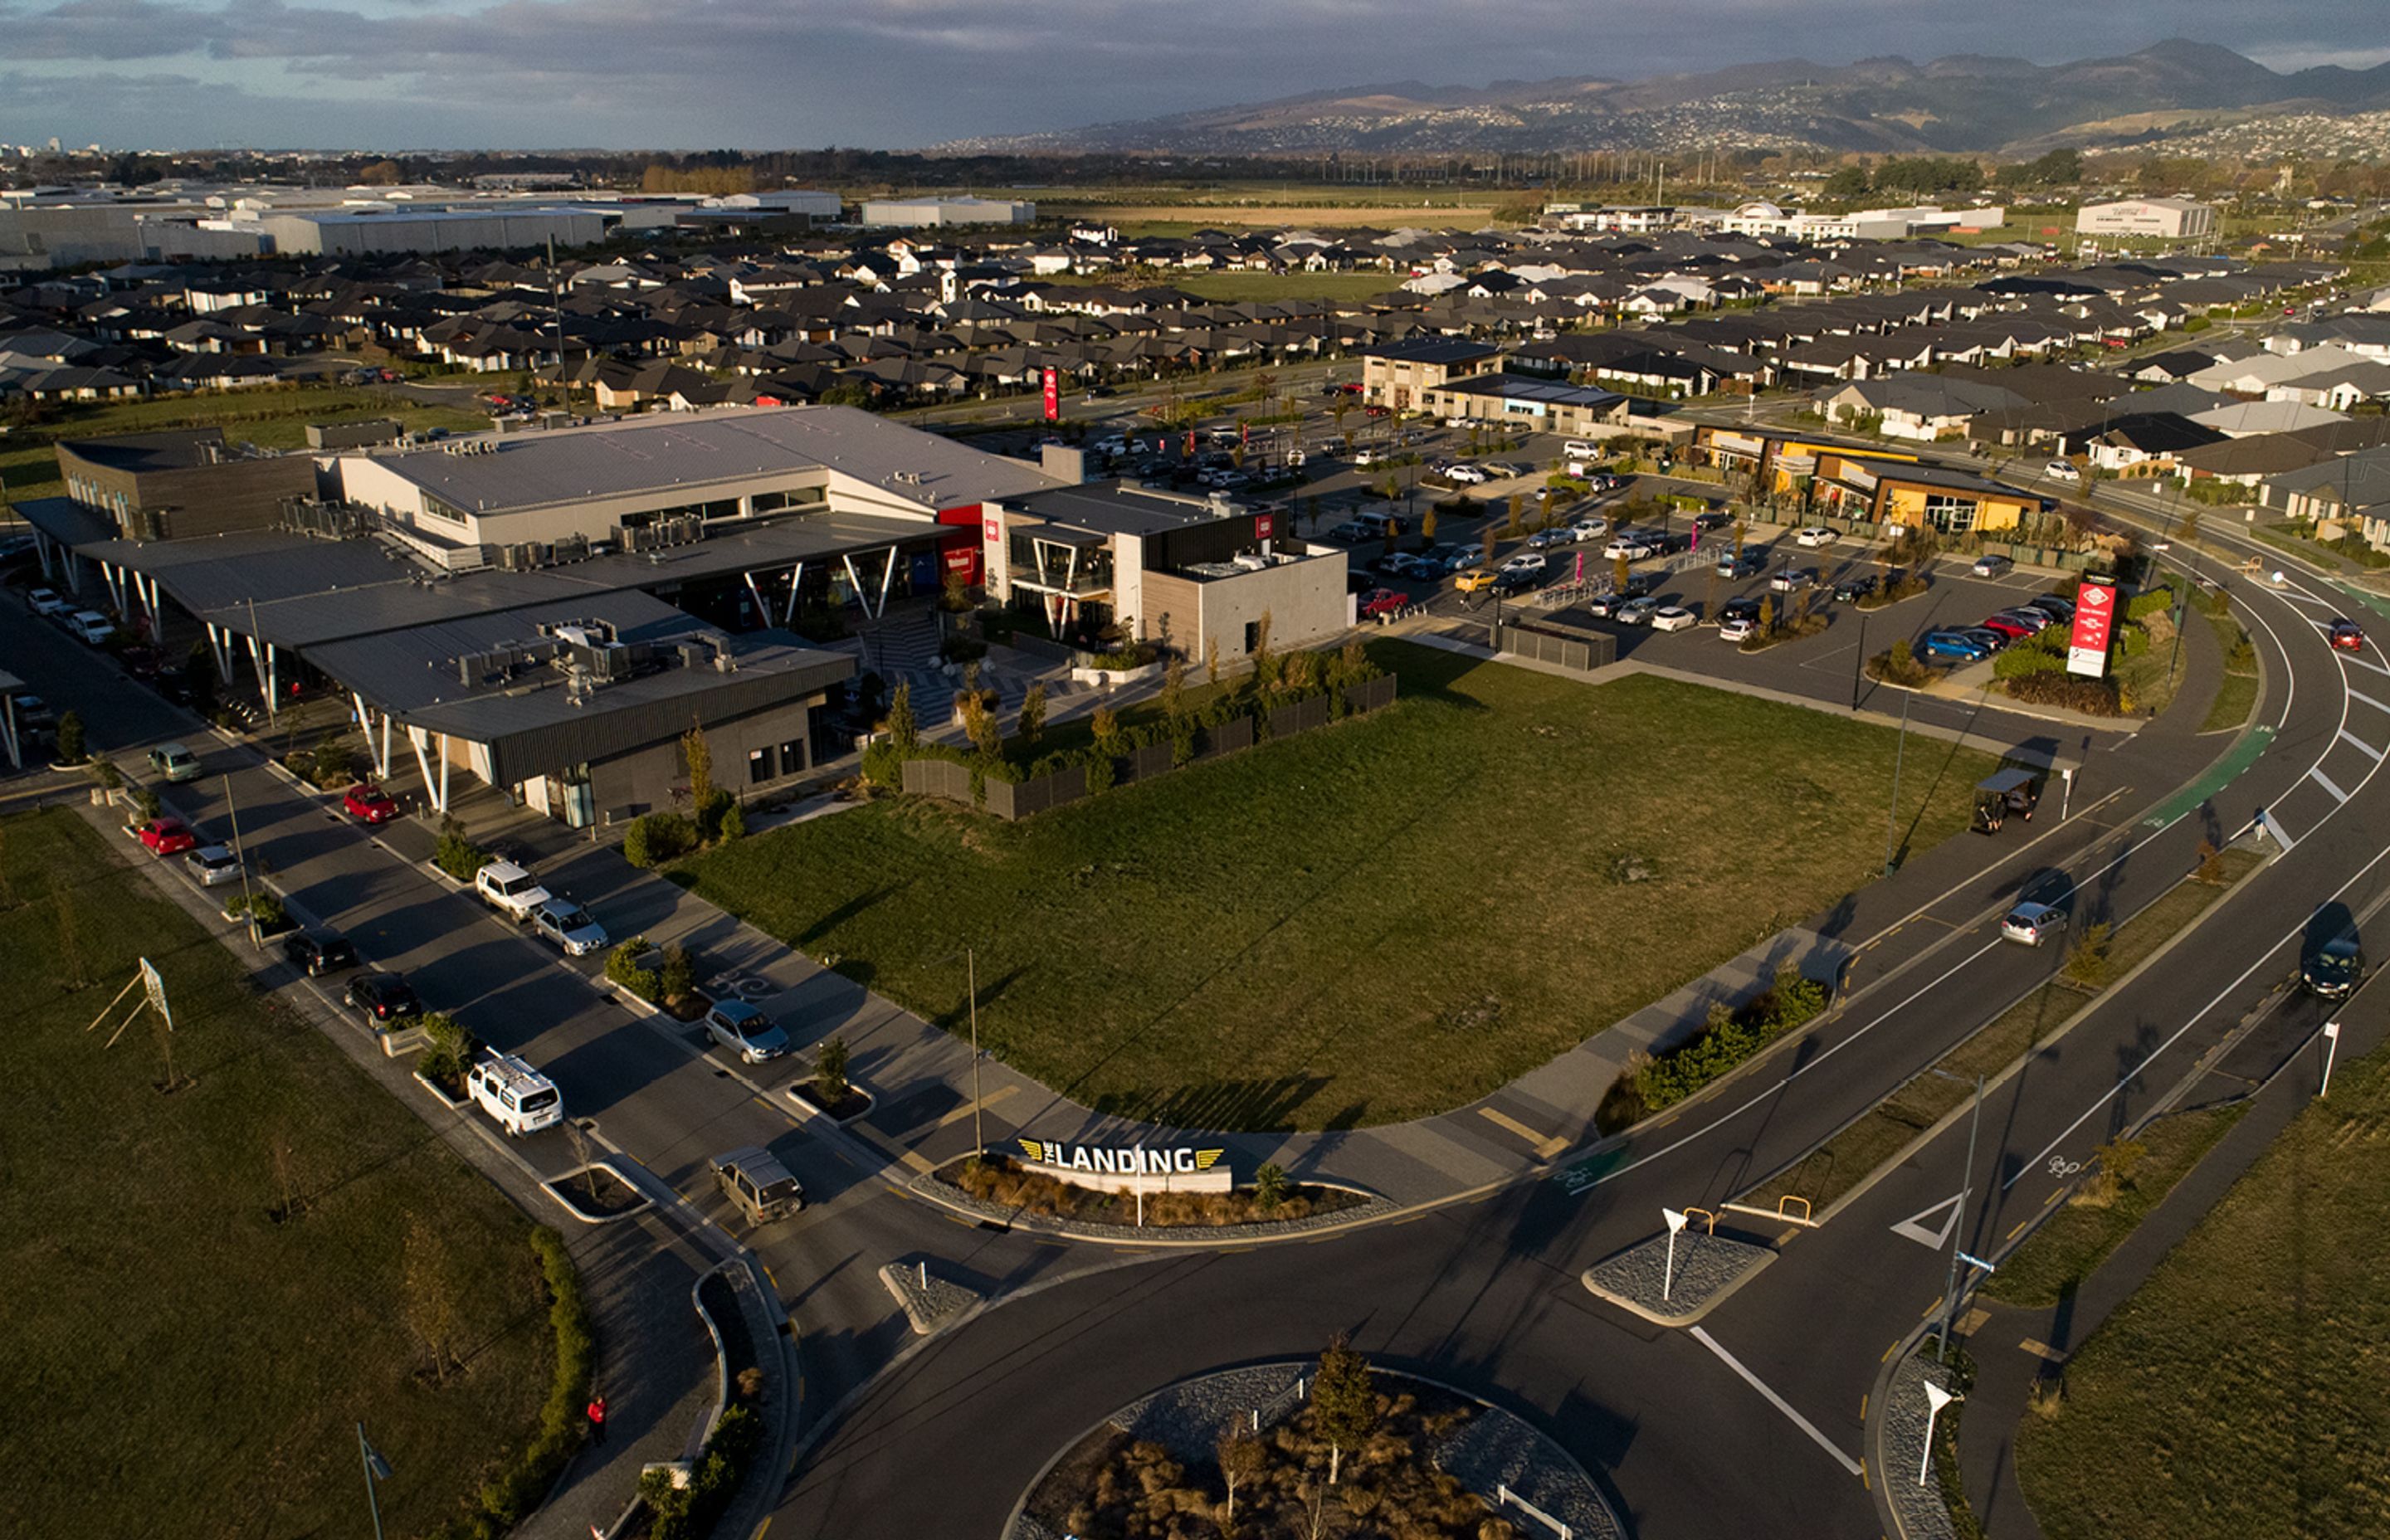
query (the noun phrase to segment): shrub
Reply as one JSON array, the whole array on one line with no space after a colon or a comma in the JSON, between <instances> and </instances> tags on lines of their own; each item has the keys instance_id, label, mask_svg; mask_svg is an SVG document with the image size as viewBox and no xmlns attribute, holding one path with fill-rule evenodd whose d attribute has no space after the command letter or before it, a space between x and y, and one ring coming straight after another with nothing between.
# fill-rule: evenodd
<instances>
[{"instance_id":1,"label":"shrub","mask_svg":"<svg viewBox=\"0 0 2390 1540\"><path fill-rule=\"evenodd\" d=\"M746 832L743 806L734 799L722 814L718 830L719 838L726 841L743 838Z\"/></svg>"},{"instance_id":2,"label":"shrub","mask_svg":"<svg viewBox=\"0 0 2390 1540\"><path fill-rule=\"evenodd\" d=\"M652 867L673 861L696 847L699 841L697 826L688 817L675 813L659 812L645 815L632 822L625 833L623 851L624 858L636 866Z\"/></svg>"},{"instance_id":3,"label":"shrub","mask_svg":"<svg viewBox=\"0 0 2390 1540\"><path fill-rule=\"evenodd\" d=\"M159 794L148 786L136 789L134 794L134 821L136 825L148 823L161 815L161 803Z\"/></svg>"},{"instance_id":4,"label":"shrub","mask_svg":"<svg viewBox=\"0 0 2390 1540\"><path fill-rule=\"evenodd\" d=\"M427 1036L427 1045L418 1059L418 1070L427 1080L450 1084L461 1084L483 1046L464 1025L446 1012L426 1014L418 1024Z\"/></svg>"},{"instance_id":5,"label":"shrub","mask_svg":"<svg viewBox=\"0 0 2390 1540\"><path fill-rule=\"evenodd\" d=\"M891 738L876 738L866 747L861 758L861 776L866 784L879 790L893 791L902 790L902 768L906 751ZM626 837L626 859L629 842Z\"/></svg>"},{"instance_id":6,"label":"shrub","mask_svg":"<svg viewBox=\"0 0 2390 1540\"><path fill-rule=\"evenodd\" d=\"M86 756L87 748L84 724L77 712L68 711L60 716L57 729L57 744L59 763L69 764L81 764Z\"/></svg>"},{"instance_id":7,"label":"shrub","mask_svg":"<svg viewBox=\"0 0 2390 1540\"><path fill-rule=\"evenodd\" d=\"M710 789L697 807L694 822L694 833L697 843L710 843L721 837L723 822L731 808L736 805L736 798L728 790L717 787Z\"/></svg>"},{"instance_id":8,"label":"shrub","mask_svg":"<svg viewBox=\"0 0 2390 1540\"><path fill-rule=\"evenodd\" d=\"M1805 978L1790 966L1780 969L1771 988L1736 1010L1715 1005L1702 1033L1690 1043L1645 1062L1634 1072L1634 1088L1644 1111L1657 1111L1685 1098L1751 1057L1773 1039L1807 1022L1825 1008L1830 995L1826 986Z\"/></svg>"},{"instance_id":9,"label":"shrub","mask_svg":"<svg viewBox=\"0 0 2390 1540\"><path fill-rule=\"evenodd\" d=\"M651 1540L706 1540L743 1482L762 1446L765 1429L761 1418L746 1405L734 1405L726 1409L710 1436L685 1489L673 1489L667 1481L642 1479L641 1489L655 1515Z\"/></svg>"},{"instance_id":10,"label":"shrub","mask_svg":"<svg viewBox=\"0 0 2390 1540\"><path fill-rule=\"evenodd\" d=\"M488 852L468 839L461 823L452 816L444 818L433 855L434 864L446 874L461 882L470 882L489 859Z\"/></svg>"},{"instance_id":11,"label":"shrub","mask_svg":"<svg viewBox=\"0 0 2390 1540\"><path fill-rule=\"evenodd\" d=\"M2117 684L2113 678L2088 679L2061 673L2031 674L2011 679L2006 686L2011 698L2033 703L2054 705L2096 715L2118 715L2124 708Z\"/></svg>"},{"instance_id":12,"label":"shrub","mask_svg":"<svg viewBox=\"0 0 2390 1540\"><path fill-rule=\"evenodd\" d=\"M636 936L615 946L610 954L605 970L607 978L642 1000L654 1004L660 997L662 982L659 970L646 964L646 955L652 950L651 943L643 936Z\"/></svg>"},{"instance_id":13,"label":"shrub","mask_svg":"<svg viewBox=\"0 0 2390 1540\"><path fill-rule=\"evenodd\" d=\"M556 1348L555 1374L541 1410L539 1431L520 1458L479 1489L473 1513L435 1532L453 1540L496 1540L541 1503L583 1436L584 1416L597 1349L577 1272L558 1233L544 1226L533 1231L530 1240L541 1266Z\"/></svg>"},{"instance_id":14,"label":"shrub","mask_svg":"<svg viewBox=\"0 0 2390 1540\"><path fill-rule=\"evenodd\" d=\"M2065 673L2068 633L2064 628L2053 626L1997 654L1994 662L1994 676L1999 679L2014 679L2038 674Z\"/></svg>"},{"instance_id":15,"label":"shrub","mask_svg":"<svg viewBox=\"0 0 2390 1540\"><path fill-rule=\"evenodd\" d=\"M850 1056L842 1036L834 1035L823 1043L817 1054L814 1084L816 1097L825 1107L835 1107L847 1099L852 1090L846 1072Z\"/></svg>"},{"instance_id":16,"label":"shrub","mask_svg":"<svg viewBox=\"0 0 2390 1540\"><path fill-rule=\"evenodd\" d=\"M309 767L308 776L318 788L329 789L347 785L351 779L349 753L328 735L315 746Z\"/></svg>"},{"instance_id":17,"label":"shrub","mask_svg":"<svg viewBox=\"0 0 2390 1540\"><path fill-rule=\"evenodd\" d=\"M2064 970L2069 979L2094 989L2103 988L2109 981L2111 962L2111 926L2104 921L2088 926L2069 955Z\"/></svg>"},{"instance_id":18,"label":"shrub","mask_svg":"<svg viewBox=\"0 0 2390 1540\"><path fill-rule=\"evenodd\" d=\"M685 947L676 943L664 947L661 968L658 972L658 988L661 999L666 1002L675 1002L687 998L692 991L694 964L690 955Z\"/></svg>"},{"instance_id":19,"label":"shrub","mask_svg":"<svg viewBox=\"0 0 2390 1540\"><path fill-rule=\"evenodd\" d=\"M289 923L286 907L281 899L271 892L260 889L242 899L235 899L225 905L225 912L236 917L245 915L252 918L261 931L271 932L286 928Z\"/></svg>"},{"instance_id":20,"label":"shrub","mask_svg":"<svg viewBox=\"0 0 2390 1540\"><path fill-rule=\"evenodd\" d=\"M1255 1172L1253 1204L1256 1210L1264 1213L1275 1213L1286 1197L1286 1173L1282 1167L1275 1163L1265 1163Z\"/></svg>"}]
</instances>

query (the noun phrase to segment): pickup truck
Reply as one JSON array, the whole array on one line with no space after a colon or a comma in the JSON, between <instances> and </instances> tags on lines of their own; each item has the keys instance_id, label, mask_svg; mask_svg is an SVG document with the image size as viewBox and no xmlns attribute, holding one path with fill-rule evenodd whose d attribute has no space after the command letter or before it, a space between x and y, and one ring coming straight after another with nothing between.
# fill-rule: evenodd
<instances>
[{"instance_id":1,"label":"pickup truck","mask_svg":"<svg viewBox=\"0 0 2390 1540\"><path fill-rule=\"evenodd\" d=\"M476 873L474 888L485 903L519 924L527 922L541 905L548 902L553 895L523 868L514 863L499 861L487 864Z\"/></svg>"}]
</instances>

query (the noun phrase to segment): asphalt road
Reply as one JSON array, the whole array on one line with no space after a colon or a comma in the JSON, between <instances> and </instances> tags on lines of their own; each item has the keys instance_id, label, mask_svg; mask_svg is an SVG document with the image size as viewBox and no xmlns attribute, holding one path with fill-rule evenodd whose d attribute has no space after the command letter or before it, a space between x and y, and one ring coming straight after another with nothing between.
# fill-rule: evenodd
<instances>
[{"instance_id":1,"label":"asphalt road","mask_svg":"<svg viewBox=\"0 0 2390 1540\"><path fill-rule=\"evenodd\" d=\"M375 839L334 817L43 622L0 605L0 652L44 694L83 712L96 744L123 756L168 737L203 745L210 777L173 795L211 834L225 829L226 774L251 859L270 862L302 908L354 936L375 964L405 969L435 1006L471 1007L485 1035L551 1068L572 1110L718 1221L726 1215L702 1183L703 1157L736 1143L767 1143L798 1171L816 1202L804 1215L754 1238L801 1328L804 1421L822 1436L793 1475L776 1526L799 1534L991 1533L1053 1451L1121 1403L1171 1379L1224 1363L1312 1351L1339 1328L1381 1360L1418 1367L1530 1415L1610 1483L1639 1535L1777 1533L1793 1513L1803 1534L1868 1535L1880 1528L1872 1494L1852 1472L1866 1454L1860 1408L1882 1363L1939 1291L1948 1259L1892 1227L1967 1192L1957 1237L1982 1255L2041 1204L2062 1171L2166 1091L2294 966L2296 931L2327 897L2363 914L2390 886L2378 752L2390 738L2390 669L2329 651L2317 630L2339 600L2234 582L2268 664L2270 747L2203 811L2155 829L2138 815L2223 745L2165 739L2164 724L2101 763L2116 766L2102 811L2002 849L2002 866L1960 885L1864 952L1854 1002L1756 1074L1587 1165L1400 1225L1318 1241L1192 1258L1060 1247L957 1222L891 1195L885 1150L867 1137L797 1125L766 1082L704 1052L684 1030L625 1012L536 943L399 857L414 828ZM2195 944L2106 996L2072 1035L1988 1104L1972 1187L1957 1136L1932 1143L1711 1316L1703 1328L1770 1395L1700 1340L1623 1317L1581 1290L1578 1270L1656 1232L1658 1207L1719 1200L1781 1169L2046 977L2062 954L1999 944L1989 927L2019 887L2071 889L2077 924L2127 916L2191 866L2200 838L2230 835L2262 804L2294 843L2215 910ZM879 1264L919 1256L1008 1299L970 1324L913 1346L875 1274ZM545 1170L570 1163L559 1135L521 1147ZM1696 632L1643 640L1726 655L1713 636ZM645 917L599 910L621 934Z\"/></svg>"}]
</instances>

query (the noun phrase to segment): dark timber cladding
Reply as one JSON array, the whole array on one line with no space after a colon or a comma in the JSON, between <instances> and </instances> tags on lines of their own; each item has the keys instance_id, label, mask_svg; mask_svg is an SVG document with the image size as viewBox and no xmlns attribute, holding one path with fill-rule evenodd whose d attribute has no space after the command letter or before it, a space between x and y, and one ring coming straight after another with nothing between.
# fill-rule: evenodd
<instances>
[{"instance_id":1,"label":"dark timber cladding","mask_svg":"<svg viewBox=\"0 0 2390 1540\"><path fill-rule=\"evenodd\" d=\"M59 442L55 447L61 476L76 501L103 512L122 535L138 540L174 539L266 527L276 521L284 499L317 494L317 473L309 456L240 455L228 450L221 429L212 429Z\"/></svg>"}]
</instances>

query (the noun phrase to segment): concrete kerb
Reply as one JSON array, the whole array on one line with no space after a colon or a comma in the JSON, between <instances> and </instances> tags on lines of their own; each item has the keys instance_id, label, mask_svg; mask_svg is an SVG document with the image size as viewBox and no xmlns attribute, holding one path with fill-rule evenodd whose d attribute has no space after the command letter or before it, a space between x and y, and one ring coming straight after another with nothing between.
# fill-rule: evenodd
<instances>
[{"instance_id":1,"label":"concrete kerb","mask_svg":"<svg viewBox=\"0 0 2390 1540\"><path fill-rule=\"evenodd\" d=\"M1307 1220L1262 1222L1232 1226L1152 1227L1075 1226L1038 1216L1020 1214L964 1195L932 1171L916 1174L900 1188L975 1225L995 1224L1010 1231L1138 1250L1189 1251L1317 1239L1406 1215L1422 1213L1498 1189L1515 1177L1483 1185L1465 1193L1451 1195L1404 1207L1351 1184L1311 1179L1307 1184L1363 1195L1365 1203L1317 1224ZM1166 1228L1196 1231L1183 1238L1166 1234Z\"/></svg>"},{"instance_id":2,"label":"concrete kerb","mask_svg":"<svg viewBox=\"0 0 2390 1540\"><path fill-rule=\"evenodd\" d=\"M2031 1046L1985 1081L1984 1090L1986 1097L2014 1078L2036 1057L2062 1042L2117 992L2123 990L2199 930L2198 921L2179 929L2119 979L2090 996L2047 1037ZM1952 1108L1867 1174L1859 1184L1835 1200L1815 1217L1818 1227L1825 1226L1890 1173L1898 1168L1969 1113L1971 1098ZM2195 874L2186 874L2177 883L2156 895L2127 922L2188 882L2196 880ZM2053 982L2054 978L2037 982L2003 1007L2003 1012ZM1829 1136L1826 1143L1875 1110L1871 1105ZM2217 902L2221 905L2241 884L2236 882L2224 890ZM1744 1191L1754 1190L1783 1173L1780 1170Z\"/></svg>"},{"instance_id":3,"label":"concrete kerb","mask_svg":"<svg viewBox=\"0 0 2390 1540\"><path fill-rule=\"evenodd\" d=\"M1926 1338L1938 1328L1929 1321L1912 1328L1882 1365L1869 1393L1869 1415L1862 1475L1888 1534L1901 1540L1939 1540L1953 1530L1947 1526L1933 1533L1922 1533L1908 1522L1900 1504L1893 1500L1893 1483L1915 1479L1906 1474L1908 1460L1889 1461L1887 1446L1891 1433L1892 1414L1899 1379ZM1934 1502L1939 1507L1941 1500L1936 1488ZM1876 1480L1865 1480L1870 1470Z\"/></svg>"},{"instance_id":4,"label":"concrete kerb","mask_svg":"<svg viewBox=\"0 0 2390 1540\"><path fill-rule=\"evenodd\" d=\"M1592 1294L1657 1326L1675 1329L1694 1326L1772 1264L1780 1253L1769 1247L1696 1234L1689 1228L1677 1240L1687 1264L1679 1266L1679 1273L1690 1273L1705 1241L1740 1248L1749 1254L1734 1259L1739 1264L1724 1280L1690 1298L1684 1309L1656 1308L1630 1293L1606 1286L1596 1278L1605 1268L1664 1246L1666 1237L1654 1237L1580 1273L1580 1283ZM1685 1277L1677 1280L1680 1287L1690 1281Z\"/></svg>"}]
</instances>

